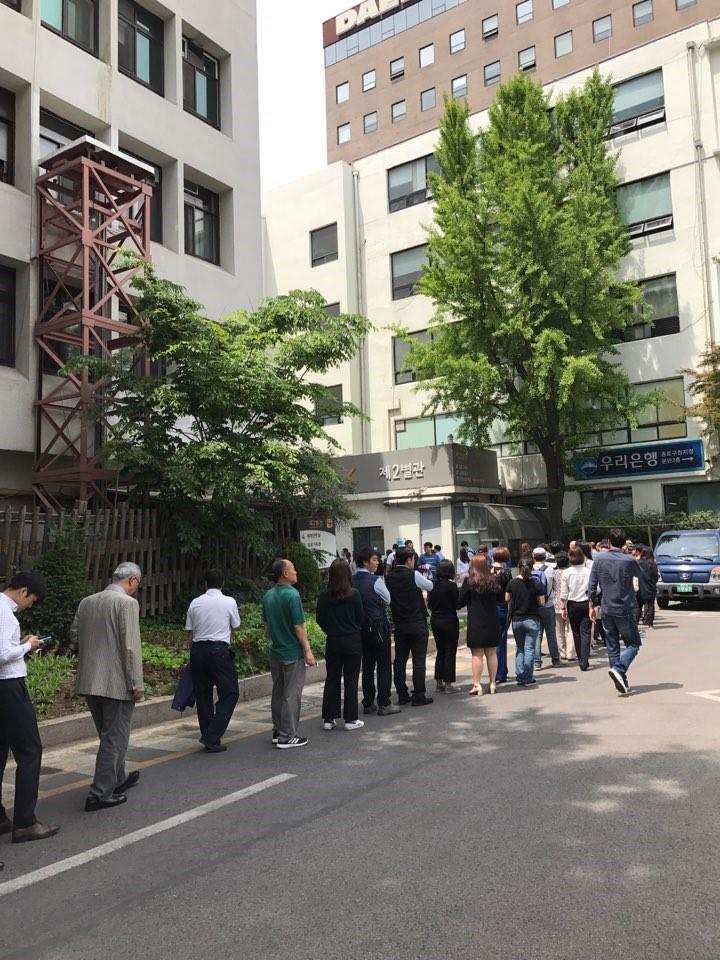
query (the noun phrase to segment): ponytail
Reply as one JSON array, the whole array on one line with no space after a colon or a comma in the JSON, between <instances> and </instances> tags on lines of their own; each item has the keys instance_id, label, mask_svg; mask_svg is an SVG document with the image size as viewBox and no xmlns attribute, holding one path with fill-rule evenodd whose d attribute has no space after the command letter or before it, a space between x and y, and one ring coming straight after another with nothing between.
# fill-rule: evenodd
<instances>
[{"instance_id":1,"label":"ponytail","mask_svg":"<svg viewBox=\"0 0 720 960\"><path fill-rule=\"evenodd\" d=\"M519 577L528 582L531 576L533 568L533 561L529 558L523 557L519 563Z\"/></svg>"}]
</instances>

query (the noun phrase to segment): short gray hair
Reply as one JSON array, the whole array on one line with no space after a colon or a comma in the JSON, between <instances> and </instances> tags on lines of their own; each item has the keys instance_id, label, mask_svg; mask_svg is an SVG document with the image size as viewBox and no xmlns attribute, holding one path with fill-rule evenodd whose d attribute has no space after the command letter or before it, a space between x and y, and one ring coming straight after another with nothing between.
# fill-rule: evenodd
<instances>
[{"instance_id":1,"label":"short gray hair","mask_svg":"<svg viewBox=\"0 0 720 960\"><path fill-rule=\"evenodd\" d=\"M141 568L136 564L132 562L122 562L114 571L112 575L112 583L118 583L127 580L132 577L137 578L140 582L142 574Z\"/></svg>"}]
</instances>

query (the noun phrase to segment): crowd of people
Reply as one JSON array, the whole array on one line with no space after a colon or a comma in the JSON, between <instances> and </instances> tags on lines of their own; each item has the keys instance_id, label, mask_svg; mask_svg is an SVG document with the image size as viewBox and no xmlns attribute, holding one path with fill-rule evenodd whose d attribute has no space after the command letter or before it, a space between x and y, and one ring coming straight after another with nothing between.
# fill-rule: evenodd
<instances>
[{"instance_id":1,"label":"crowd of people","mask_svg":"<svg viewBox=\"0 0 720 960\"><path fill-rule=\"evenodd\" d=\"M358 696L361 676L363 714L384 717L399 714L404 706L421 707L434 703L426 688L426 664L430 628L436 645L435 693L458 694L456 661L460 632L459 611L466 610L466 641L472 656L471 696L489 694L510 680L507 641L511 629L515 645L514 680L518 687L534 686L543 663L543 637L552 665L575 660L582 672L588 669L592 642L607 647L610 680L623 697L629 693L628 671L641 646L639 623L652 628L658 575L650 547L632 544L617 527L606 541L522 545L515 573L509 548L498 542L473 548L463 541L455 564L437 546L427 542L418 556L411 541L397 542L385 556L370 548L336 558L329 568L327 585L318 596L315 619L326 635L326 673L322 709L322 728L331 732L342 717L345 731L361 730ZM127 791L139 782L140 770L129 772L125 764L134 707L144 694L137 591L143 575L137 564L121 563L107 589L81 600L72 629L78 660L76 691L86 698L99 738L94 777L85 801L86 813L112 808L127 802ZM0 598L0 788L10 750L17 763L13 819L8 818L0 796L0 834L12 833L13 843L51 838L60 827L39 822L36 815L42 749L35 711L26 686L26 657L43 647L43 638L22 635L16 614L45 599L47 586L38 574L20 573L11 578ZM231 642L232 634L241 625L237 601L223 593L223 572L209 570L205 592L189 605L185 626L190 652L188 672L192 701L196 702L201 746L211 755L225 752L223 738L240 695ZM263 597L262 612L270 652L272 742L278 750L304 746L309 740L300 733L301 703L307 668L315 666L293 562L280 558L271 565L272 588ZM407 686L407 661L412 660L412 687Z\"/></svg>"}]
</instances>

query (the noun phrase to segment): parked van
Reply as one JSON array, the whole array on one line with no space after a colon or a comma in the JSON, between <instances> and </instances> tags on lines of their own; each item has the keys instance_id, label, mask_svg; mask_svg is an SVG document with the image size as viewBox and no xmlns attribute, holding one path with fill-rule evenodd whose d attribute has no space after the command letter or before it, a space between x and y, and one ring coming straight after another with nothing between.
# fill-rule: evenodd
<instances>
[{"instance_id":1,"label":"parked van","mask_svg":"<svg viewBox=\"0 0 720 960\"><path fill-rule=\"evenodd\" d=\"M662 609L667 608L670 600L720 600L720 529L702 530L673 530L662 533L655 546L655 556L661 578L657 585L657 603Z\"/></svg>"}]
</instances>

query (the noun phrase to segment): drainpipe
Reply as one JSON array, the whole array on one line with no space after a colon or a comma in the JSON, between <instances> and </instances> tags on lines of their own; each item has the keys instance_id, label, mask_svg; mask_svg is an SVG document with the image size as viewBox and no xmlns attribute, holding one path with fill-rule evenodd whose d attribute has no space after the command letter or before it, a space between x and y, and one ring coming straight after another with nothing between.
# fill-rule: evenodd
<instances>
[{"instance_id":1,"label":"drainpipe","mask_svg":"<svg viewBox=\"0 0 720 960\"><path fill-rule=\"evenodd\" d=\"M715 345L712 282L709 255L709 238L707 217L704 151L701 126L697 77L697 44L690 40L687 44L687 54L690 89L692 129L695 156L696 180L701 228L700 234L703 280L703 295L707 341L710 347Z\"/></svg>"},{"instance_id":2,"label":"drainpipe","mask_svg":"<svg viewBox=\"0 0 720 960\"><path fill-rule=\"evenodd\" d=\"M364 248L365 244L361 224L361 212L359 188L359 171L352 165L355 232L356 283L356 291L357 313L364 316L366 312L364 290ZM367 337L362 337L359 346L358 357L360 380L359 384L360 392L360 409L366 416L369 412L366 408L366 397ZM363 419L360 424L361 454L366 454L368 450L368 421Z\"/></svg>"}]
</instances>

